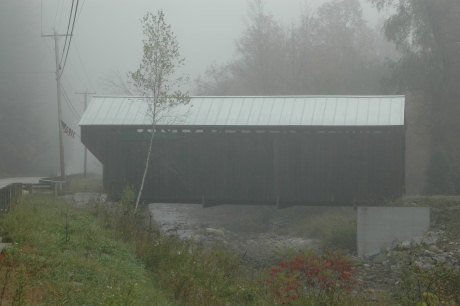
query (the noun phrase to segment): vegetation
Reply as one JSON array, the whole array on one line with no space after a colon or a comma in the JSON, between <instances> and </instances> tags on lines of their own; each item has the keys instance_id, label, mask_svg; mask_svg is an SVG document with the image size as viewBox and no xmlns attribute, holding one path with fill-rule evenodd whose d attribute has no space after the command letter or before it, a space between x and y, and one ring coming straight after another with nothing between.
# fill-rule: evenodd
<instances>
[{"instance_id":1,"label":"vegetation","mask_svg":"<svg viewBox=\"0 0 460 306\"><path fill-rule=\"evenodd\" d=\"M387 43L381 33L369 27L364 19L360 2L356 0L323 1L316 11L305 9L300 12L297 22L284 26L277 21L274 16L266 12L263 1L255 0L250 2L246 28L237 42L235 58L228 63L220 66L216 65L210 67L205 76L197 81L198 93L208 95L294 95L317 94L376 94L383 93L382 79L387 75L388 70L384 63L386 57L395 57L394 47Z\"/></svg>"},{"instance_id":2,"label":"vegetation","mask_svg":"<svg viewBox=\"0 0 460 306\"><path fill-rule=\"evenodd\" d=\"M290 221L282 232L320 240L324 248L329 249L338 249L355 250L356 246L356 212L351 208L346 208L332 207L326 208L313 207L306 209L306 213L301 214L294 210L289 217Z\"/></svg>"},{"instance_id":3,"label":"vegetation","mask_svg":"<svg viewBox=\"0 0 460 306\"><path fill-rule=\"evenodd\" d=\"M16 208L2 220L1 230L15 243L13 248L1 255L0 285L3 289L2 299L6 302L20 301L30 304L59 304L63 303L78 304L167 304L168 300L181 304L209 304L213 305L230 304L241 304L264 305L278 302L273 294L274 277L261 271L251 278L239 262L239 258L219 244L208 249L196 242L162 234L149 223L149 219L134 209L135 193L131 187L126 187L120 204L112 206L94 203L85 208L72 207L61 201L38 195L25 196ZM295 259L318 263L322 267L319 275L331 275L338 271L335 263L346 262L344 257L333 255L326 258L315 254L299 253ZM351 299L339 290L328 290L321 293L321 300L331 298L347 301ZM299 301L290 301L302 305L307 301L315 302L319 296L303 295L303 290L298 287ZM322 265L327 258L335 258L333 267ZM277 279L278 284L283 279L280 275Z\"/></svg>"},{"instance_id":4,"label":"vegetation","mask_svg":"<svg viewBox=\"0 0 460 306\"><path fill-rule=\"evenodd\" d=\"M208 304L219 305L227 303L236 304L245 304L252 303L261 304L264 299L260 294L260 289L257 281L248 279L240 269L239 260L235 255L217 243L213 248L207 249L192 240L183 240L174 236L164 235L153 226L143 214L135 210L135 191L129 186L124 189L120 205L116 207L95 205L92 210L104 226L121 234L119 236L122 240L131 242L136 251L138 257L155 276L166 295L177 303L196 305Z\"/></svg>"},{"instance_id":5,"label":"vegetation","mask_svg":"<svg viewBox=\"0 0 460 306\"><path fill-rule=\"evenodd\" d=\"M174 236L165 235L155 228L146 215L135 210L136 193L132 187L126 186L119 204L90 203L87 207L73 208L62 201L39 195L24 196L18 206L2 219L1 227L3 240L14 242L13 247L0 255L0 298L2 302L15 305L28 304L102 304L119 305L124 304L257 305L278 304L301 305L361 305L369 303L359 292L360 285L354 276L357 270L352 262L339 252L324 252L316 254L310 251L280 250L279 261L270 268L249 274L246 268L240 265L239 258L220 244L208 248L192 240L184 240ZM402 305L431 305L460 303L460 270L446 265L438 264L429 269L422 267L410 254L400 262L400 278L397 288L393 292L393 301ZM317 210L307 222L308 226L296 229L315 235L323 235L331 237L327 244L336 248L341 238L349 235L338 229L353 221L345 212L342 219L326 210ZM453 236L460 234L459 212L455 199L447 198L431 199L405 204L429 206L434 210L434 224L443 224ZM328 230L319 232L320 224ZM389 301L385 300L377 300L384 304Z\"/></svg>"},{"instance_id":6,"label":"vegetation","mask_svg":"<svg viewBox=\"0 0 460 306\"><path fill-rule=\"evenodd\" d=\"M356 282L352 277L355 272L354 265L344 256L336 252L328 252L322 255L307 251L281 250L279 256L282 260L274 268L256 272L255 276L249 276L245 267L241 266L235 254L218 243L209 249L192 240L186 240L173 236L165 235L150 225L143 228L149 228L149 235L145 235L145 230L142 230L142 220L147 219L135 211L134 204L135 193L128 185L124 190L120 207L97 207L99 217L105 225L120 233L124 240L135 242L136 251L139 257L160 281L161 287L176 303L196 305L206 304L215 305L229 304L234 305L256 305L279 304L308 305L315 305L320 303L352 305L358 303L364 303L359 295L348 295ZM295 284L295 295L291 289Z\"/></svg>"},{"instance_id":7,"label":"vegetation","mask_svg":"<svg viewBox=\"0 0 460 306\"><path fill-rule=\"evenodd\" d=\"M180 55L178 42L175 35L171 29L170 25L166 23L163 10L159 10L156 15L149 12L142 18L143 30L145 37L143 41L143 55L142 60L137 70L128 74L136 90L145 98L148 105L148 110L146 115L150 116L152 129L149 144L147 148L146 161L135 205L135 209L137 210L142 193L150 162L153 142L156 132L155 128L160 119L164 119L165 113L170 107L179 104L186 104L190 100L188 92L183 92L178 89L183 81L182 77L176 78L177 69L184 65L184 60Z\"/></svg>"},{"instance_id":8,"label":"vegetation","mask_svg":"<svg viewBox=\"0 0 460 306\"><path fill-rule=\"evenodd\" d=\"M429 0L368 0L380 10L387 9L390 13L385 22L384 27L386 38L395 44L401 55L401 59L391 64L391 75L389 82L395 92L417 92L423 95L430 109L429 113L428 124L431 136L431 157L429 161L427 192L431 194L460 194L460 160L458 156L459 145L457 136L459 131L457 102L460 92L458 84L460 80L459 67L460 51L459 47L460 37L460 2L456 0L443 0L434 2Z\"/></svg>"},{"instance_id":9,"label":"vegetation","mask_svg":"<svg viewBox=\"0 0 460 306\"><path fill-rule=\"evenodd\" d=\"M418 265L410 257L405 259L402 270L401 277L401 282L399 288L394 293L396 301L403 305L456 305L460 303L460 268L453 268L443 264L437 264L433 267L429 269L423 268Z\"/></svg>"},{"instance_id":10,"label":"vegetation","mask_svg":"<svg viewBox=\"0 0 460 306\"><path fill-rule=\"evenodd\" d=\"M102 179L101 175L95 174L87 174L86 178L82 175L76 175L68 176L68 183L64 191L66 193L72 194L78 192L91 192L100 193L102 190Z\"/></svg>"},{"instance_id":11,"label":"vegetation","mask_svg":"<svg viewBox=\"0 0 460 306\"><path fill-rule=\"evenodd\" d=\"M287 304L294 301L303 305L315 305L319 304L332 305L343 305L351 302L353 300L348 297L356 282L353 278L355 271L351 262L345 257L339 253L329 252L322 255L317 255L311 251L305 251L297 252L289 250L282 255L284 260L280 262L270 270L268 283L269 291L275 304Z\"/></svg>"},{"instance_id":12,"label":"vegetation","mask_svg":"<svg viewBox=\"0 0 460 306\"><path fill-rule=\"evenodd\" d=\"M2 304L22 305L26 304L55 305L69 304L74 305L90 304L97 305L143 305L168 304L164 296L158 289L157 282L136 255L130 245L115 238L115 233L103 228L99 222L87 212L67 206L63 201L42 196L35 195L24 197L14 210L3 218L1 228L4 239L6 235L14 242L13 247L0 256L0 287Z\"/></svg>"}]
</instances>

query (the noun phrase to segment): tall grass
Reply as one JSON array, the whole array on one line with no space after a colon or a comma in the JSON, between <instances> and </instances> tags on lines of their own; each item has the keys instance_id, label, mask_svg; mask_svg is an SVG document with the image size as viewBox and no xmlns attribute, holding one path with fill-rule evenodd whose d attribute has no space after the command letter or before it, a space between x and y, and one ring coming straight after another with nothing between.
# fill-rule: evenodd
<instances>
[{"instance_id":1,"label":"tall grass","mask_svg":"<svg viewBox=\"0 0 460 306\"><path fill-rule=\"evenodd\" d=\"M29 305L60 305L64 304L75 305L164 305L169 303L159 289L152 273L145 269L145 265L138 258L130 245L116 238L116 233L103 228L98 220L87 212L69 206L62 201L42 196L24 196L20 204L2 220L1 229L4 236L7 232L14 244L0 259L0 284L2 304Z\"/></svg>"},{"instance_id":2,"label":"tall grass","mask_svg":"<svg viewBox=\"0 0 460 306\"><path fill-rule=\"evenodd\" d=\"M105 205L95 204L93 210L105 225L119 233L121 238L131 243L135 246L139 258L145 263L146 267L158 277L162 288L175 303L190 305L266 305L273 304L274 300L267 281L270 277L268 268L250 276L244 267L240 265L240 260L234 253L218 243L211 247L205 247L196 241L179 238L175 236L166 235L157 229L150 227L148 215L133 211L134 194L131 188L127 186L124 190L120 204L112 205ZM302 301L290 301L291 304L302 304L310 299L313 304L315 296L302 296ZM351 297L344 294L340 301L346 302L351 301ZM330 267L325 267L325 273L329 273ZM336 237L336 233L330 235Z\"/></svg>"},{"instance_id":3,"label":"tall grass","mask_svg":"<svg viewBox=\"0 0 460 306\"><path fill-rule=\"evenodd\" d=\"M126 187L123 192L120 204L104 204L94 203L91 209L105 227L119 233L119 237L133 246L136 250L138 257L157 278L162 289L175 303L191 305L221 305L226 304L237 305L256 304L263 305L267 303L261 293L260 282L245 276L239 263L239 258L219 243L208 249L196 241L181 239L175 236L166 235L150 224L151 218L144 212L134 212L134 194L130 187Z\"/></svg>"},{"instance_id":4,"label":"tall grass","mask_svg":"<svg viewBox=\"0 0 460 306\"><path fill-rule=\"evenodd\" d=\"M59 200L37 195L24 197L19 206L1 221L3 233L7 232L16 245L0 258L0 291L2 300L10 305L16 301L21 304L124 305L212 305L269 305L276 302L270 292L268 268L249 275L237 256L220 244L208 248L192 240L184 240L174 236L165 235L151 225L147 214L133 211L132 189L126 188L121 203L93 203L85 208L72 207ZM305 296L298 301L290 301L293 305L315 304L314 297ZM352 304L360 299L344 295L340 300L347 304Z\"/></svg>"}]
</instances>

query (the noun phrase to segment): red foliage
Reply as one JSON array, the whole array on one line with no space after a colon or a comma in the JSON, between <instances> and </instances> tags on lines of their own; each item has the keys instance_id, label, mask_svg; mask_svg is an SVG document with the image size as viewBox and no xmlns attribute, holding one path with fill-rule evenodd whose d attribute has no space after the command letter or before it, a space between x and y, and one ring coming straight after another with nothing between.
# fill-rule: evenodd
<instances>
[{"instance_id":1,"label":"red foliage","mask_svg":"<svg viewBox=\"0 0 460 306\"><path fill-rule=\"evenodd\" d=\"M269 270L269 286L272 290L274 303L281 304L287 304L294 300L298 299L300 295L311 295L318 296L332 294L339 290L348 293L351 291L356 281L352 279L355 272L353 266L347 258L337 253L329 253L322 255L316 255L313 253L300 253L292 259L285 262L280 262Z\"/></svg>"}]
</instances>

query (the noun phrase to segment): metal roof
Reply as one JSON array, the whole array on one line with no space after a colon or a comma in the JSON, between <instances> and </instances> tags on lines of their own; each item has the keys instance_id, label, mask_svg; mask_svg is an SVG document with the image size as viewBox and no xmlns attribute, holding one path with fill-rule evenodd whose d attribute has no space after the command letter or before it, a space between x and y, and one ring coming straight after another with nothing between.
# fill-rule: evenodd
<instances>
[{"instance_id":1,"label":"metal roof","mask_svg":"<svg viewBox=\"0 0 460 306\"><path fill-rule=\"evenodd\" d=\"M161 114L157 124L173 126L393 126L404 125L405 96L219 96L212 97L196 96L186 105L179 105L171 108L165 113ZM141 97L113 96L94 96L91 101L80 122L80 126L99 125L124 125L139 126L151 124L146 99Z\"/></svg>"}]
</instances>

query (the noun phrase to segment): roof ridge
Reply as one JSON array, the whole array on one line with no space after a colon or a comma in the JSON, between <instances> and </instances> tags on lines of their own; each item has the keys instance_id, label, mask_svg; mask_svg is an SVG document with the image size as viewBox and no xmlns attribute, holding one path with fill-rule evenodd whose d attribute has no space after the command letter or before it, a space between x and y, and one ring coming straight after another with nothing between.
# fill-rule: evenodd
<instances>
[{"instance_id":1,"label":"roof ridge","mask_svg":"<svg viewBox=\"0 0 460 306\"><path fill-rule=\"evenodd\" d=\"M405 95L271 95L243 96L245 95L237 96L239 95L233 96L220 96L212 95L210 96L190 96L190 98L383 98L405 98ZM134 98L138 99L143 98L148 98L148 96L114 95L93 95L92 98Z\"/></svg>"}]
</instances>

